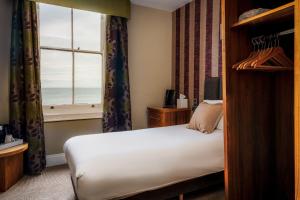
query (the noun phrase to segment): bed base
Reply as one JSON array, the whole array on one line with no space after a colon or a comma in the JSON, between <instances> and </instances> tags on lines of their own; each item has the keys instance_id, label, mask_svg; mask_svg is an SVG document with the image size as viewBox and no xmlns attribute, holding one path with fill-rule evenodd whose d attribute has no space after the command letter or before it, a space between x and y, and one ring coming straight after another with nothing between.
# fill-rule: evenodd
<instances>
[{"instance_id":1,"label":"bed base","mask_svg":"<svg viewBox=\"0 0 300 200\"><path fill-rule=\"evenodd\" d=\"M134 196L123 198L125 200L163 200L170 199L178 197L180 200L184 200L183 194L185 194L197 191L201 191L206 192L204 191L210 190L215 187L224 187L224 171L220 171L222 172L219 172L200 177L185 181L178 183L165 187L155 190L148 191L134 195ZM78 200L76 193L76 192L72 178L71 178L74 191L77 200Z\"/></svg>"},{"instance_id":2,"label":"bed base","mask_svg":"<svg viewBox=\"0 0 300 200\"><path fill-rule=\"evenodd\" d=\"M166 187L151 191L148 191L129 197L123 199L128 200L162 200L169 199L177 197L180 199L183 199L183 194L189 193L197 191L203 191L203 192L210 189L214 187L224 186L224 171L212 174L211 174L201 177L196 178L178 183Z\"/></svg>"}]
</instances>

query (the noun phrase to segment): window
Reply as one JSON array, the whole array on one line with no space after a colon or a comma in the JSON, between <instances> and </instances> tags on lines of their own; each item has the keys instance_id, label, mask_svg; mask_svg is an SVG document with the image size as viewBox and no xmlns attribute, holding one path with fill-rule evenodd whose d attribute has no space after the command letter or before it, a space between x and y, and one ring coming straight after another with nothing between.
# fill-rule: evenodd
<instances>
[{"instance_id":1,"label":"window","mask_svg":"<svg viewBox=\"0 0 300 200\"><path fill-rule=\"evenodd\" d=\"M105 28L104 27L104 16L98 13L39 3L40 30L41 69L42 97L45 115L56 113L60 111L73 110L69 112L73 112L78 109L79 112L88 113L91 111L83 110L81 109L100 108L102 103L103 77L103 41Z\"/></svg>"}]
</instances>

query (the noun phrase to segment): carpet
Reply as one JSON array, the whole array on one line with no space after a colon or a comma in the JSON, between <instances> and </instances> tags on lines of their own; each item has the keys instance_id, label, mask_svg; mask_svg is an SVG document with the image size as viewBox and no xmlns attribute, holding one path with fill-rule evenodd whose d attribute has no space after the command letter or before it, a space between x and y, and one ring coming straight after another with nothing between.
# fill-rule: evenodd
<instances>
[{"instance_id":1,"label":"carpet","mask_svg":"<svg viewBox=\"0 0 300 200\"><path fill-rule=\"evenodd\" d=\"M3 200L75 200L75 196L73 190L69 172L69 169L65 166L60 166L56 167L49 168L45 171L39 176L24 176L19 182L4 193L0 194L0 199Z\"/></svg>"}]
</instances>

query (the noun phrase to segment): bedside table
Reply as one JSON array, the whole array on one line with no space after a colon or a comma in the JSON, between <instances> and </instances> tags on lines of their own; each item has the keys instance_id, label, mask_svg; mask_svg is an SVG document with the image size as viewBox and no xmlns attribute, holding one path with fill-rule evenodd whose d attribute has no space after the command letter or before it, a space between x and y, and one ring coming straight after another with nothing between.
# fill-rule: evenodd
<instances>
[{"instance_id":1,"label":"bedside table","mask_svg":"<svg viewBox=\"0 0 300 200\"><path fill-rule=\"evenodd\" d=\"M21 145L20 145L9 148L2 150L0 150L0 192L4 192L13 185L20 179L22 178L23 174L23 154L28 148L28 144L26 143Z\"/></svg>"},{"instance_id":2,"label":"bedside table","mask_svg":"<svg viewBox=\"0 0 300 200\"><path fill-rule=\"evenodd\" d=\"M147 113L148 115L148 126L149 128L160 127L176 125L185 124L189 122L191 115L191 109L189 108L168 108L152 107L148 107Z\"/></svg>"}]
</instances>

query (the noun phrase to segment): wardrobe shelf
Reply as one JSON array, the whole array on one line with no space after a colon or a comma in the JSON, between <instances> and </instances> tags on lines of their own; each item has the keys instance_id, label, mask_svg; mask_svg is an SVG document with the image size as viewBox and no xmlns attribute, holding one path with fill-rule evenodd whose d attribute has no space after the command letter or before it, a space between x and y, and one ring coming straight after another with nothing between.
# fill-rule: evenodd
<instances>
[{"instance_id":1,"label":"wardrobe shelf","mask_svg":"<svg viewBox=\"0 0 300 200\"><path fill-rule=\"evenodd\" d=\"M295 2L291 2L291 3L286 4L277 8L273 9L257 15L253 17L251 17L241 21L234 24L233 24L232 28L237 28L241 27L252 26L260 24L264 24L279 21L277 20L282 20L293 19L294 16Z\"/></svg>"},{"instance_id":2,"label":"wardrobe shelf","mask_svg":"<svg viewBox=\"0 0 300 200\"><path fill-rule=\"evenodd\" d=\"M256 71L271 72L287 71L292 71L293 69L288 67L272 66L261 66L256 68L252 68L238 69L239 70L234 69L237 71Z\"/></svg>"}]
</instances>

